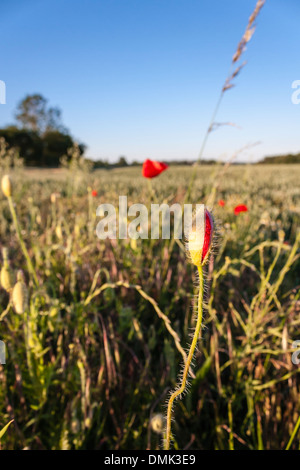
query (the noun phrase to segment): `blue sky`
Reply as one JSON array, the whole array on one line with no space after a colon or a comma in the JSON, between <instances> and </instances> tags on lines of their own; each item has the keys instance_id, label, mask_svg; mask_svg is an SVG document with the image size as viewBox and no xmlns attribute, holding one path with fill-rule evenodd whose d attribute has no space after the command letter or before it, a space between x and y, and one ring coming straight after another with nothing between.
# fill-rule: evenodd
<instances>
[{"instance_id":1,"label":"blue sky","mask_svg":"<svg viewBox=\"0 0 300 470\"><path fill-rule=\"evenodd\" d=\"M76 139L87 144L87 156L97 159L115 160L122 154L130 161L148 158L163 160L197 158L203 137L230 66L231 58L244 31L250 14L255 6L255 0L48 0L1 0L0 30L1 54L0 80L5 81L7 89L7 103L0 106L0 127L12 123L16 105L26 94L40 93L49 99L49 105L61 107L63 114L63 121ZM218 122L234 122L242 128L224 127L211 134L204 154L205 158L228 158L240 148L258 142L259 144L240 155L239 160L254 161L266 155L300 151L300 105L293 105L291 100L293 80L300 80L300 27L300 0L267 0L259 18L256 32L249 44L244 57L248 63L235 82L237 87L227 92L217 117Z\"/></svg>"}]
</instances>

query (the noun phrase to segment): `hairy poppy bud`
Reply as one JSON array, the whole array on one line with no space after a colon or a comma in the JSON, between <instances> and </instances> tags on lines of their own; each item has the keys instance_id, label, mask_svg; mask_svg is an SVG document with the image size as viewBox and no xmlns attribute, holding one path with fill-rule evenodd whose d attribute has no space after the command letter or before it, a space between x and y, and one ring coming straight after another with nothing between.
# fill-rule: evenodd
<instances>
[{"instance_id":1,"label":"hairy poppy bud","mask_svg":"<svg viewBox=\"0 0 300 470\"><path fill-rule=\"evenodd\" d=\"M192 262L195 266L199 266L203 265L207 262L211 249L212 245L213 233L214 228L212 216L206 208L203 213L202 217L200 217L200 227L197 229L192 229L188 236L188 254Z\"/></svg>"}]
</instances>

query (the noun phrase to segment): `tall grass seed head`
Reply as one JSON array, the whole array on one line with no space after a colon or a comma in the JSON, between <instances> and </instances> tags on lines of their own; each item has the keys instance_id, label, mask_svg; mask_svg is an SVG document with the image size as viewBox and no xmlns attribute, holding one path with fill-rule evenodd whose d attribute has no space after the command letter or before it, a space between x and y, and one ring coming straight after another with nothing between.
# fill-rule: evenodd
<instances>
[{"instance_id":1,"label":"tall grass seed head","mask_svg":"<svg viewBox=\"0 0 300 470\"><path fill-rule=\"evenodd\" d=\"M24 281L24 278L23 273L20 269L17 274L17 282L14 287L12 293L12 300L14 308L17 314L23 314L26 310L28 307L28 292L27 287Z\"/></svg>"},{"instance_id":2,"label":"tall grass seed head","mask_svg":"<svg viewBox=\"0 0 300 470\"><path fill-rule=\"evenodd\" d=\"M12 193L12 184L11 179L9 175L4 175L2 178L1 185L3 194L8 198L11 197Z\"/></svg>"},{"instance_id":3,"label":"tall grass seed head","mask_svg":"<svg viewBox=\"0 0 300 470\"><path fill-rule=\"evenodd\" d=\"M198 222L198 226L192 227L188 235L187 240L187 252L188 256L193 264L198 267L205 265L208 260L211 250L213 244L214 226L214 222L211 213L203 206L196 214L194 219Z\"/></svg>"}]
</instances>

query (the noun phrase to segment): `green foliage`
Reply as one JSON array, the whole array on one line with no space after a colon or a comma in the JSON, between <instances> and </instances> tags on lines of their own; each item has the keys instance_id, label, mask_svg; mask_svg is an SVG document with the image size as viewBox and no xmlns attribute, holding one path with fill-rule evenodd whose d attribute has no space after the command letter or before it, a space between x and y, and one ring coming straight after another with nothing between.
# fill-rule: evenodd
<instances>
[{"instance_id":1,"label":"green foliage","mask_svg":"<svg viewBox=\"0 0 300 470\"><path fill-rule=\"evenodd\" d=\"M51 167L55 167L59 166L61 156L68 152L68 149L74 145L72 138L68 135L62 133L58 131L48 131L43 137L43 166Z\"/></svg>"},{"instance_id":2,"label":"green foliage","mask_svg":"<svg viewBox=\"0 0 300 470\"><path fill-rule=\"evenodd\" d=\"M261 163L270 164L291 164L300 163L300 154L288 154L286 155L272 156L266 157L263 159Z\"/></svg>"},{"instance_id":3,"label":"green foliage","mask_svg":"<svg viewBox=\"0 0 300 470\"><path fill-rule=\"evenodd\" d=\"M0 430L0 439L2 438L8 429L10 425L13 421L12 419L11 421Z\"/></svg>"},{"instance_id":4,"label":"green foliage","mask_svg":"<svg viewBox=\"0 0 300 470\"><path fill-rule=\"evenodd\" d=\"M0 243L8 248L11 270L23 269L29 290L29 308L24 316L15 314L5 290L0 289L0 337L7 346L6 364L0 367L0 430L13 418L16 426L11 426L1 443L3 449L158 449L161 445L161 436L153 432L150 425L153 415L164 412L168 392L174 387L182 354L175 340L177 334L183 349L190 343L189 333L193 327L192 310L196 272L187 262L182 246L169 240L98 240L94 232L96 224L95 212L100 200L118 205L118 194L128 194L129 205L137 201L150 205L148 188L138 167L84 173L85 182L99 193L94 199L83 183L68 196L66 190L71 170L41 171L23 178L12 175L14 200L22 233L38 278L39 287L30 279L25 258L20 250L6 199L0 198ZM299 311L299 189L300 166L268 166L268 171L258 166L230 166L226 172L219 166L200 166L190 196L189 203L212 203L220 232L218 247L209 268L204 315L204 325L193 367L196 378L190 380L190 392L175 407L172 428L178 449L278 449L299 447L299 433L296 426L299 414L299 367L291 362L292 342L300 338ZM192 171L190 167L175 167L153 180L153 190L160 202L182 202ZM238 203L247 203L249 211L236 217L232 210ZM217 205L218 198L225 201L225 208Z\"/></svg>"},{"instance_id":5,"label":"green foliage","mask_svg":"<svg viewBox=\"0 0 300 470\"><path fill-rule=\"evenodd\" d=\"M12 170L21 170L23 167L23 160L19 155L18 151L13 147L12 148L8 148L8 146L3 137L0 137L0 170L2 174L6 174L8 173Z\"/></svg>"},{"instance_id":6,"label":"green foliage","mask_svg":"<svg viewBox=\"0 0 300 470\"><path fill-rule=\"evenodd\" d=\"M0 138L5 140L8 152L17 152L26 166L41 167L58 167L62 156L67 153L69 148L71 148L74 144L72 137L70 135L57 131L48 131L42 137L32 131L18 129L17 127L12 126L5 129L0 129ZM82 155L85 149L85 145L81 144L79 146L80 154Z\"/></svg>"}]
</instances>

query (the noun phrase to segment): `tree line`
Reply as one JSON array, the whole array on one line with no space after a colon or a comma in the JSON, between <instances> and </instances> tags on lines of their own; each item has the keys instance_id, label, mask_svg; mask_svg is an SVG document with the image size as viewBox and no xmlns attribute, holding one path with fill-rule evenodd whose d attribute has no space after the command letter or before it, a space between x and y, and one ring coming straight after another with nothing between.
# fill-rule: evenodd
<instances>
[{"instance_id":1,"label":"tree line","mask_svg":"<svg viewBox=\"0 0 300 470\"><path fill-rule=\"evenodd\" d=\"M16 124L10 125L0 129L0 137L4 138L9 147L13 147L17 149L20 157L23 159L26 166L50 167L58 167L62 156L67 154L67 150L72 147L75 143L67 128L64 127L61 121L61 109L48 106L48 100L38 93L31 95L27 95L18 105L15 115ZM82 155L85 149L85 145L81 143L79 148Z\"/></svg>"}]
</instances>

